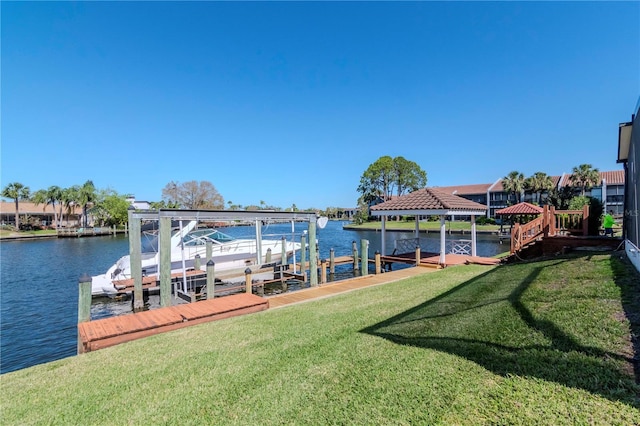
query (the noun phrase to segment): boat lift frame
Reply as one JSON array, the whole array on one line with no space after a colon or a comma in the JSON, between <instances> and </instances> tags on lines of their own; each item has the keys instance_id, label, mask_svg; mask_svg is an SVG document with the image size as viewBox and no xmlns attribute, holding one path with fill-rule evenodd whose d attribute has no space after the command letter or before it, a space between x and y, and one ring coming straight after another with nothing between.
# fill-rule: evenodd
<instances>
[{"instance_id":1,"label":"boat lift frame","mask_svg":"<svg viewBox=\"0 0 640 426\"><path fill-rule=\"evenodd\" d=\"M256 229L257 252L258 264L260 264L262 255L258 238L261 238L261 222L271 220L295 222L308 222L309 265L317 265L316 238L316 229L319 216L316 212L258 211L219 210L166 209L154 210L138 210L130 209L128 213L129 227L129 243L131 275L134 281L133 306L135 311L143 308L141 248L141 220L159 221L159 264L160 298L161 306L171 306L170 292L171 280L171 221L178 221L235 221L254 222ZM312 287L318 284L318 269L311 266L309 280Z\"/></svg>"}]
</instances>

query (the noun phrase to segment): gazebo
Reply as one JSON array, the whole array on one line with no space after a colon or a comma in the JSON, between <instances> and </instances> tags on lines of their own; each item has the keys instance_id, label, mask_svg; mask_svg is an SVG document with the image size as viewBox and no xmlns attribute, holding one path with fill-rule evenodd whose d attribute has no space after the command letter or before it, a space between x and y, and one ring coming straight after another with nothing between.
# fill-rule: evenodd
<instances>
[{"instance_id":1,"label":"gazebo","mask_svg":"<svg viewBox=\"0 0 640 426\"><path fill-rule=\"evenodd\" d=\"M446 264L446 239L445 216L471 216L471 255L476 257L476 232L475 217L486 215L487 210L486 206L446 192L437 188L424 188L371 207L371 215L382 217L381 233L382 241L381 245L382 255L386 254L385 240L386 224L387 217L392 216L404 215L415 216L415 237L419 237L419 217L428 215L440 217L440 253L439 264Z\"/></svg>"},{"instance_id":2,"label":"gazebo","mask_svg":"<svg viewBox=\"0 0 640 426\"><path fill-rule=\"evenodd\" d=\"M516 216L536 216L543 213L544 208L525 202L520 202L520 203L498 210L494 213L497 215L513 217ZM504 220L501 224L500 232L502 236ZM513 224L513 220L511 220L510 228L509 233Z\"/></svg>"}]
</instances>

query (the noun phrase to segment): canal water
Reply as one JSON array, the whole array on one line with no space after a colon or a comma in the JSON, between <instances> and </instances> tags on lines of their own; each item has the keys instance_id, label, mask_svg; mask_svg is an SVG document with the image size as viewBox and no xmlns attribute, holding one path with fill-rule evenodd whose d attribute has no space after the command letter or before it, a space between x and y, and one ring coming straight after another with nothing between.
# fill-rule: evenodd
<instances>
[{"instance_id":1,"label":"canal water","mask_svg":"<svg viewBox=\"0 0 640 426\"><path fill-rule=\"evenodd\" d=\"M121 256L128 254L129 246L127 237L121 235L72 239L51 239L31 241L9 241L0 243L0 374L63 358L76 355L77 345L77 314L78 278L85 273L91 276L103 273ZM342 221L330 221L325 228L317 230L317 235L320 259L329 259L330 248L334 249L335 257L352 254L352 241L356 241L359 251L361 239L369 240L369 257L381 249L381 232L344 230ZM131 302L100 299L93 302L91 312L92 320L131 312ZM498 237L478 235L478 256L492 256L509 249L499 243ZM270 224L262 227L263 238L292 238L291 224ZM439 252L439 235L434 234L421 234L421 247L422 251ZM254 237L255 231L251 225L223 228L223 232L236 237ZM386 251L392 250L394 240L413 237L413 232L386 232ZM336 269L336 279L353 277L352 267L345 265ZM307 225L303 223L295 223L294 235L297 242ZM447 239L462 239L470 236L448 235ZM151 298L151 309L158 302Z\"/></svg>"}]
</instances>

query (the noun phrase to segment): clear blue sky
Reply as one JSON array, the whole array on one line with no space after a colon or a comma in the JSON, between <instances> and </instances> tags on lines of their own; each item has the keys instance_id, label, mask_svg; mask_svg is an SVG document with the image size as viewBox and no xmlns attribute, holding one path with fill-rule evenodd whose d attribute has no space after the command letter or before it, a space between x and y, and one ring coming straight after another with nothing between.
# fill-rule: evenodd
<instances>
[{"instance_id":1,"label":"clear blue sky","mask_svg":"<svg viewBox=\"0 0 640 426\"><path fill-rule=\"evenodd\" d=\"M309 207L355 207L360 176L379 156L402 156L420 165L428 174L428 187L492 182L516 169L528 176L539 170L556 176L586 162L603 171L622 169L616 162L618 123L630 120L640 92L640 2L259 2L2 2L1 185L18 180L33 191L55 185L66 187L92 180L97 187L133 194L140 200L160 201L162 188L171 181L209 180L226 200L237 204Z\"/></svg>"}]
</instances>

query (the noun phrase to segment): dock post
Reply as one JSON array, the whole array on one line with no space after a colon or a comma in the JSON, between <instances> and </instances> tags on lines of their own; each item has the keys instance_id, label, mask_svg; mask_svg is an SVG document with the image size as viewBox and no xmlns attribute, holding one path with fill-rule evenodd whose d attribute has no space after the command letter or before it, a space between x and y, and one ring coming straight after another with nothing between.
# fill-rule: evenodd
<instances>
[{"instance_id":1,"label":"dock post","mask_svg":"<svg viewBox=\"0 0 640 426\"><path fill-rule=\"evenodd\" d=\"M272 249L270 248L268 248L266 254L265 263L267 264L271 263L272 255Z\"/></svg>"},{"instance_id":2,"label":"dock post","mask_svg":"<svg viewBox=\"0 0 640 426\"><path fill-rule=\"evenodd\" d=\"M78 324L84 322L90 321L91 297L91 278L85 273L79 277L78 309ZM80 335L78 333L78 340L77 353L79 354L84 352Z\"/></svg>"},{"instance_id":3,"label":"dock post","mask_svg":"<svg viewBox=\"0 0 640 426\"><path fill-rule=\"evenodd\" d=\"M361 275L364 276L368 275L368 253L369 241L365 239L361 239Z\"/></svg>"},{"instance_id":4,"label":"dock post","mask_svg":"<svg viewBox=\"0 0 640 426\"><path fill-rule=\"evenodd\" d=\"M206 265L206 285L207 299L214 299L215 283L215 263L213 260L209 260Z\"/></svg>"},{"instance_id":5,"label":"dock post","mask_svg":"<svg viewBox=\"0 0 640 426\"><path fill-rule=\"evenodd\" d=\"M207 263L212 260L212 252L213 242L209 240L209 241L206 242L206 261Z\"/></svg>"},{"instance_id":6,"label":"dock post","mask_svg":"<svg viewBox=\"0 0 640 426\"><path fill-rule=\"evenodd\" d=\"M415 266L420 266L421 252L420 246L416 246L415 251Z\"/></svg>"},{"instance_id":7,"label":"dock post","mask_svg":"<svg viewBox=\"0 0 640 426\"><path fill-rule=\"evenodd\" d=\"M199 254L196 254L194 260L194 268L196 271L200 270L201 266L201 259Z\"/></svg>"},{"instance_id":8,"label":"dock post","mask_svg":"<svg viewBox=\"0 0 640 426\"><path fill-rule=\"evenodd\" d=\"M159 222L159 270L160 292L160 303L161 307L168 307L172 305L171 300L171 217L160 217Z\"/></svg>"},{"instance_id":9,"label":"dock post","mask_svg":"<svg viewBox=\"0 0 640 426\"><path fill-rule=\"evenodd\" d=\"M375 260L375 273L376 275L381 273L381 259L380 252L378 251L376 251L374 256Z\"/></svg>"},{"instance_id":10,"label":"dock post","mask_svg":"<svg viewBox=\"0 0 640 426\"><path fill-rule=\"evenodd\" d=\"M326 259L321 259L320 265L321 271L321 283L324 284L327 282L326 265L327 262Z\"/></svg>"},{"instance_id":11,"label":"dock post","mask_svg":"<svg viewBox=\"0 0 640 426\"><path fill-rule=\"evenodd\" d=\"M318 259L317 255L316 224L316 220L309 222L308 226L309 238L309 255L310 285L312 287L316 287L318 284Z\"/></svg>"},{"instance_id":12,"label":"dock post","mask_svg":"<svg viewBox=\"0 0 640 426\"><path fill-rule=\"evenodd\" d=\"M286 244L286 240L284 236L281 239L282 244L281 263L283 266L287 264L287 257Z\"/></svg>"},{"instance_id":13,"label":"dock post","mask_svg":"<svg viewBox=\"0 0 640 426\"><path fill-rule=\"evenodd\" d=\"M133 305L134 313L144 308L142 285L141 247L141 218L133 218L131 209L129 212L129 236L130 258L130 264L131 276L134 282L133 301Z\"/></svg>"},{"instance_id":14,"label":"dock post","mask_svg":"<svg viewBox=\"0 0 640 426\"><path fill-rule=\"evenodd\" d=\"M246 294L251 294L252 292L252 283L251 270L250 268L246 268L245 271Z\"/></svg>"},{"instance_id":15,"label":"dock post","mask_svg":"<svg viewBox=\"0 0 640 426\"><path fill-rule=\"evenodd\" d=\"M113 236L116 236L117 234L117 230L116 225L113 225L112 230L113 228Z\"/></svg>"},{"instance_id":16,"label":"dock post","mask_svg":"<svg viewBox=\"0 0 640 426\"><path fill-rule=\"evenodd\" d=\"M302 234L301 239L300 260L300 271L303 277L303 281L306 282L306 236Z\"/></svg>"},{"instance_id":17,"label":"dock post","mask_svg":"<svg viewBox=\"0 0 640 426\"><path fill-rule=\"evenodd\" d=\"M355 240L353 241L352 242L352 250L353 262L353 266L354 272L359 270L358 261L358 253L357 244Z\"/></svg>"},{"instance_id":18,"label":"dock post","mask_svg":"<svg viewBox=\"0 0 640 426\"><path fill-rule=\"evenodd\" d=\"M331 248L330 251L330 258L329 262L330 268L330 274L333 276L335 273L335 252L333 248Z\"/></svg>"}]
</instances>

